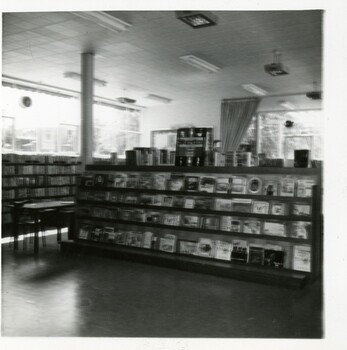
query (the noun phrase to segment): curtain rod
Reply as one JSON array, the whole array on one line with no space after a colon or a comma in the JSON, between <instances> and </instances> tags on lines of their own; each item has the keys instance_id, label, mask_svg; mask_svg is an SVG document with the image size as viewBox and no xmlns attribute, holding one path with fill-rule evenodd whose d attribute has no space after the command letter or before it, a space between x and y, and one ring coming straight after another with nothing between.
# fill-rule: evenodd
<instances>
[{"instance_id":1,"label":"curtain rod","mask_svg":"<svg viewBox=\"0 0 347 350\"><path fill-rule=\"evenodd\" d=\"M231 101L231 100L235 101L248 99L257 98L263 99L268 98L278 97L295 96L306 95L306 92L303 92L299 93L295 93L277 94L271 94L263 96L255 97L256 96L237 98L239 97L233 98L228 98L222 99L222 102ZM318 91L321 93L324 91Z\"/></svg>"},{"instance_id":2,"label":"curtain rod","mask_svg":"<svg viewBox=\"0 0 347 350\"><path fill-rule=\"evenodd\" d=\"M296 109L290 110L286 109L280 110L264 110L256 111L256 114L261 113L279 113L288 112L286 113L295 112L309 111L320 110L324 110L321 108L310 108L308 109Z\"/></svg>"}]
</instances>

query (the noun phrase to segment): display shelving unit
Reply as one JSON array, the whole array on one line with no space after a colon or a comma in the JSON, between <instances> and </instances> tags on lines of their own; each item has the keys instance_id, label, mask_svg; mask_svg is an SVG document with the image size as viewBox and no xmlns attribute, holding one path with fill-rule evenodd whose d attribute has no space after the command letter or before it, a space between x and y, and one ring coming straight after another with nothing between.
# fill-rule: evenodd
<instances>
[{"instance_id":1,"label":"display shelving unit","mask_svg":"<svg viewBox=\"0 0 347 350\"><path fill-rule=\"evenodd\" d=\"M101 174L106 177L120 173L154 174L163 173L170 177L172 173L188 176L211 177L225 177L240 176L248 179L256 177L263 179L276 177L280 182L282 178L303 179L313 181L312 193L309 197L269 196L262 194L209 193L197 191L185 191L160 190L153 188L144 189L136 188L121 188L108 185L87 187L81 184L78 188L77 200L76 233L85 225L99 227L113 227L120 230L144 232L150 230L159 241L165 234L175 235L177 240L198 241L201 237L213 240L221 240L232 243L236 239L246 240L248 244L269 244L281 246L284 252L285 260L281 268L271 266L253 265L246 262L230 261L196 255L181 254L177 243L174 252L159 251L158 245L147 248L116 244L113 242L97 241L91 237L84 239L77 237L74 242L66 242L62 244L62 250L75 250L95 253L193 271L269 283L297 286L301 286L317 277L321 272L321 169L293 168L267 168L251 167L247 168L219 167L131 166L86 165L86 174ZM102 199L105 193L130 194L163 195L218 199L249 199L253 201L278 202L284 203L288 209L284 215L261 214L252 212L238 212L227 210L183 208L114 201ZM219 227L212 228L188 227L181 223L177 226L170 226L160 222L148 222L122 218L118 211L129 208L141 210L145 212L176 213L183 215L211 216L219 218L223 216L237 217L240 221L251 219L260 221L263 226L265 222L285 223L286 235L266 234L262 231L256 234L223 230ZM293 246L302 246L310 248L310 261L308 270L299 270L293 266L294 257ZM311 227L307 237L291 236L290 225L297 222L306 223ZM292 207L294 203L310 206L310 215L293 215ZM115 213L111 216L95 215L92 210L96 207ZM92 194L98 192L99 196L82 196L86 191Z\"/></svg>"}]
</instances>

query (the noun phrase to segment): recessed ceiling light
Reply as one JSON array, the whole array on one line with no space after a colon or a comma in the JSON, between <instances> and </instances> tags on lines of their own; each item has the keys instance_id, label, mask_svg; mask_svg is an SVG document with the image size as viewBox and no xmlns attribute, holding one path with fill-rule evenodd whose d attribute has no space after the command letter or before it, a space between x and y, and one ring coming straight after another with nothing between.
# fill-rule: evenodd
<instances>
[{"instance_id":1,"label":"recessed ceiling light","mask_svg":"<svg viewBox=\"0 0 347 350\"><path fill-rule=\"evenodd\" d=\"M193 28L198 29L196 28L201 28L211 26L213 26L217 24L218 18L213 13L206 11L176 11L176 17Z\"/></svg>"},{"instance_id":2,"label":"recessed ceiling light","mask_svg":"<svg viewBox=\"0 0 347 350\"><path fill-rule=\"evenodd\" d=\"M144 98L148 99L164 103L169 103L173 100L171 99L157 95L151 94L150 94Z\"/></svg>"},{"instance_id":3,"label":"recessed ceiling light","mask_svg":"<svg viewBox=\"0 0 347 350\"><path fill-rule=\"evenodd\" d=\"M76 80L81 81L81 74L74 72L64 72L64 77L66 78L70 78ZM94 79L94 83L99 86L104 87L108 84L107 83L106 81L95 78Z\"/></svg>"},{"instance_id":4,"label":"recessed ceiling light","mask_svg":"<svg viewBox=\"0 0 347 350\"><path fill-rule=\"evenodd\" d=\"M254 84L244 84L242 85L243 89L256 95L263 96L267 95L268 92L265 90Z\"/></svg>"},{"instance_id":5,"label":"recessed ceiling light","mask_svg":"<svg viewBox=\"0 0 347 350\"><path fill-rule=\"evenodd\" d=\"M193 55L187 55L185 56L181 56L180 59L185 63L195 67L199 69L210 73L215 73L222 69L212 64Z\"/></svg>"},{"instance_id":6,"label":"recessed ceiling light","mask_svg":"<svg viewBox=\"0 0 347 350\"><path fill-rule=\"evenodd\" d=\"M88 12L72 12L73 14L86 20L91 21L96 24L112 31L118 32L122 32L128 30L128 28L132 25L111 15L103 11L90 11Z\"/></svg>"}]
</instances>

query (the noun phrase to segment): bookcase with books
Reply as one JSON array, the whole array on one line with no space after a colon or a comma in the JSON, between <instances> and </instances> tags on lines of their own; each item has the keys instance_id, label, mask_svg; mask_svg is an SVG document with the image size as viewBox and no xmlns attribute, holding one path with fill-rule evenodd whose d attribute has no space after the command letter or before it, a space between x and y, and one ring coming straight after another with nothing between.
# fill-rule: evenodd
<instances>
[{"instance_id":1,"label":"bookcase with books","mask_svg":"<svg viewBox=\"0 0 347 350\"><path fill-rule=\"evenodd\" d=\"M76 242L63 244L61 249L82 249L86 251L106 251L119 257L207 273L263 282L300 286L315 279L321 272L321 169L305 168L260 168L155 166L151 167L87 165L86 171L80 179L77 193Z\"/></svg>"},{"instance_id":2,"label":"bookcase with books","mask_svg":"<svg viewBox=\"0 0 347 350\"><path fill-rule=\"evenodd\" d=\"M67 200L74 200L76 192L76 177L82 173L81 165L77 157L36 155L2 154L2 225L10 224L12 220L8 204L16 200L22 200L27 199L34 200L52 200L56 199Z\"/></svg>"}]
</instances>

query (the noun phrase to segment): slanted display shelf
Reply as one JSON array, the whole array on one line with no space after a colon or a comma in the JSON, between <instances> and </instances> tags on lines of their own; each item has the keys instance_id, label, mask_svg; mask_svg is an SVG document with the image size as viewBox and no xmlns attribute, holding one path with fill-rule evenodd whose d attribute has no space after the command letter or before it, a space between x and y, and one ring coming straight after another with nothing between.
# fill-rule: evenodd
<instances>
[{"instance_id":1,"label":"slanted display shelf","mask_svg":"<svg viewBox=\"0 0 347 350\"><path fill-rule=\"evenodd\" d=\"M62 250L75 250L113 255L118 257L183 269L268 283L302 286L307 282L315 279L321 273L321 231L320 227L321 211L321 169L287 168L257 168L145 166L140 167L122 166L88 165L85 173L79 180L77 195L76 222L77 236L74 242L62 243Z\"/></svg>"}]
</instances>

